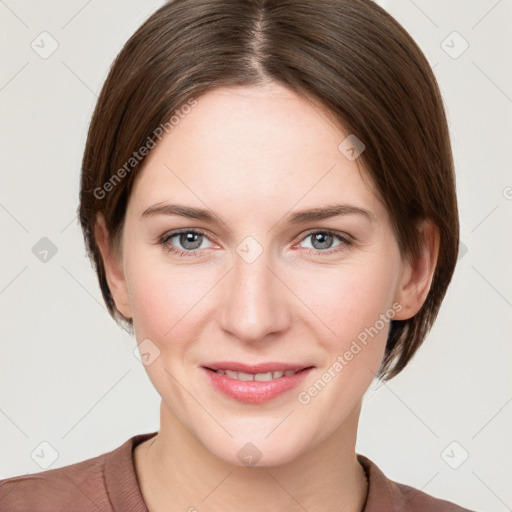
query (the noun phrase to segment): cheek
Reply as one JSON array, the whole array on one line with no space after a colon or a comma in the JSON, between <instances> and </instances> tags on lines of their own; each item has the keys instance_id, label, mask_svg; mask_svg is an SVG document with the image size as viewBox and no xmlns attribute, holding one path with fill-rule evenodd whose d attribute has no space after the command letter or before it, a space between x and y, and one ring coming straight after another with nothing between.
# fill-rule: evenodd
<instances>
[{"instance_id":1,"label":"cheek","mask_svg":"<svg viewBox=\"0 0 512 512\"><path fill-rule=\"evenodd\" d=\"M373 327L376 323L379 331L388 331L382 326L381 317L392 307L396 277L396 273L392 263L388 261L388 265L381 257L374 260L368 259L364 262L345 267L340 266L338 270L329 269L325 274L325 280L319 273L300 280L300 295L306 298L305 301L320 321L322 337L325 341L333 344L334 348L342 349L362 332ZM383 332L384 338L388 332Z\"/></svg>"},{"instance_id":2,"label":"cheek","mask_svg":"<svg viewBox=\"0 0 512 512\"><path fill-rule=\"evenodd\" d=\"M197 319L201 298L206 292L204 285L197 288L183 270L159 263L138 265L136 257L127 266L127 282L136 339L139 344L147 339L151 340L149 351L154 359L145 369L153 385L163 399L173 404L171 409L186 410L190 405L178 382L184 381L183 368L188 367L189 346L192 340L199 339L200 334Z\"/></svg>"},{"instance_id":3,"label":"cheek","mask_svg":"<svg viewBox=\"0 0 512 512\"><path fill-rule=\"evenodd\" d=\"M147 336L151 335L156 338L162 338L171 333L175 326L179 325L180 319L185 319L192 293L190 285L184 286L183 278L180 282L176 271L159 271L154 268L144 272L136 269L130 273L130 280L128 286L128 292L132 309L134 325L141 331L145 331ZM145 268L141 265L140 269Z\"/></svg>"},{"instance_id":4,"label":"cheek","mask_svg":"<svg viewBox=\"0 0 512 512\"><path fill-rule=\"evenodd\" d=\"M318 287L318 280L315 287L309 287L308 301L315 305L311 309L317 314L325 328L321 329L322 335L317 334L317 342L322 346L325 358L314 382L309 383L309 387L304 389L299 397L299 403L313 407L307 411L328 410L334 412L324 423L325 428L336 428L339 424L360 400L370 385L382 361L391 322L396 312L393 306L393 295L396 276L392 264L386 265L367 260L365 265L340 270L335 277L332 273L328 286Z\"/></svg>"},{"instance_id":5,"label":"cheek","mask_svg":"<svg viewBox=\"0 0 512 512\"><path fill-rule=\"evenodd\" d=\"M178 349L190 339L197 339L195 329L199 329L201 321L199 316L211 299L209 293L213 286L211 271L198 272L197 268L167 264L158 257L134 251L126 262L127 287L137 340L149 338L162 350L172 345L173 349Z\"/></svg>"},{"instance_id":6,"label":"cheek","mask_svg":"<svg viewBox=\"0 0 512 512\"><path fill-rule=\"evenodd\" d=\"M170 313L175 311L180 305L176 299L174 294L169 291L169 287L168 276L158 275L151 271L143 272L136 269L129 273L128 291L133 317L134 324L140 330L148 331L146 336L158 334L160 336L172 327L170 323L172 319Z\"/></svg>"}]
</instances>

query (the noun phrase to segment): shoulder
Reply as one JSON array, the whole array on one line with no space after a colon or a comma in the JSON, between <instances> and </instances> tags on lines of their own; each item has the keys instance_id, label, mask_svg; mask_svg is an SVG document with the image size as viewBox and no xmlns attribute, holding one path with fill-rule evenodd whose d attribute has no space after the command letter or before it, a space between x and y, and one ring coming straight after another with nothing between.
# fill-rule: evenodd
<instances>
[{"instance_id":1,"label":"shoulder","mask_svg":"<svg viewBox=\"0 0 512 512\"><path fill-rule=\"evenodd\" d=\"M401 492L408 506L407 510L411 512L422 512L426 510L438 512L473 512L468 509L462 507L452 502L437 498L427 494L419 490L403 484L395 483Z\"/></svg>"},{"instance_id":2,"label":"shoulder","mask_svg":"<svg viewBox=\"0 0 512 512\"><path fill-rule=\"evenodd\" d=\"M107 497L104 492L104 464L105 454L63 467L0 480L0 511L5 512L28 510L40 512L61 509L69 510L97 508L100 510L109 510L104 507Z\"/></svg>"},{"instance_id":3,"label":"shoulder","mask_svg":"<svg viewBox=\"0 0 512 512\"><path fill-rule=\"evenodd\" d=\"M423 512L427 510L430 512L473 512L468 509L462 507L454 503L434 497L428 494L407 485L395 482L387 478L377 465L363 455L358 454L357 457L359 461L363 466L368 476L369 484L368 498L364 512L379 512L383 510L387 512Z\"/></svg>"},{"instance_id":4,"label":"shoulder","mask_svg":"<svg viewBox=\"0 0 512 512\"><path fill-rule=\"evenodd\" d=\"M115 511L148 512L140 491L134 466L133 453L134 447L139 443L156 435L157 431L133 436L115 449L92 458L69 465L32 474L24 475L0 480L0 512L81 512L93 510L97 512L111 512Z\"/></svg>"},{"instance_id":5,"label":"shoulder","mask_svg":"<svg viewBox=\"0 0 512 512\"><path fill-rule=\"evenodd\" d=\"M7 478L0 481L0 512L55 512L59 510L70 512L93 510L97 512L110 512L114 510L145 510L139 492L132 457L134 445L155 434L151 434L140 434L129 439L115 449L92 458L62 467L25 475Z\"/></svg>"}]
</instances>

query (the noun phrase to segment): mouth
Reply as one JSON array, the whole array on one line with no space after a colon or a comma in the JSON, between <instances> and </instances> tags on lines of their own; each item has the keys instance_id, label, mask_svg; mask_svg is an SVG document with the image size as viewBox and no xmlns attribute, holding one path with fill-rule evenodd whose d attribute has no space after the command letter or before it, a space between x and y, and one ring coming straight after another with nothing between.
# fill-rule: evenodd
<instances>
[{"instance_id":1,"label":"mouth","mask_svg":"<svg viewBox=\"0 0 512 512\"><path fill-rule=\"evenodd\" d=\"M266 402L298 386L314 367L305 365L293 365L285 363L268 363L253 365L249 365L233 362L221 362L204 364L201 368L206 372L213 387L228 397L244 403L256 404Z\"/></svg>"},{"instance_id":2,"label":"mouth","mask_svg":"<svg viewBox=\"0 0 512 512\"><path fill-rule=\"evenodd\" d=\"M294 375L300 371L304 370L292 371L279 371L260 373L252 373L240 372L229 370L211 370L221 375L226 375L226 377L242 381L253 381L266 382L280 378L284 376L288 377Z\"/></svg>"}]
</instances>

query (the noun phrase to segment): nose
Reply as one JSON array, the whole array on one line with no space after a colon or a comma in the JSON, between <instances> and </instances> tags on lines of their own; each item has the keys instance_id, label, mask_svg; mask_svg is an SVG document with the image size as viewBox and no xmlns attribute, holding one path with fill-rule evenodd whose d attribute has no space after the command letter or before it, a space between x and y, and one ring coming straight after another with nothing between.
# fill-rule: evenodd
<instances>
[{"instance_id":1,"label":"nose","mask_svg":"<svg viewBox=\"0 0 512 512\"><path fill-rule=\"evenodd\" d=\"M223 281L224 292L223 296L224 300L218 311L220 325L223 330L243 341L249 343L261 342L268 338L270 334L282 334L290 328L292 321L292 305L288 303L291 293L279 276L279 271L264 251L254 262L248 262L235 253L232 269Z\"/></svg>"}]
</instances>

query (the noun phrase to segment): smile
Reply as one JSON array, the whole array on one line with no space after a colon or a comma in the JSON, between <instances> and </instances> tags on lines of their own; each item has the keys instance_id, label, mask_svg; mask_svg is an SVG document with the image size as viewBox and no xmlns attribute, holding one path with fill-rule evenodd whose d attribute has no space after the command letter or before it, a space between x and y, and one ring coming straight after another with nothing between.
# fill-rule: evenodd
<instances>
[{"instance_id":1,"label":"smile","mask_svg":"<svg viewBox=\"0 0 512 512\"><path fill-rule=\"evenodd\" d=\"M274 399L297 387L314 368L313 366L295 365L283 363L268 363L253 365L231 362L209 363L201 367L208 377L208 383L225 397L247 404L260 404Z\"/></svg>"}]
</instances>

